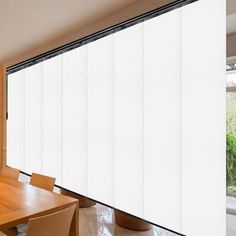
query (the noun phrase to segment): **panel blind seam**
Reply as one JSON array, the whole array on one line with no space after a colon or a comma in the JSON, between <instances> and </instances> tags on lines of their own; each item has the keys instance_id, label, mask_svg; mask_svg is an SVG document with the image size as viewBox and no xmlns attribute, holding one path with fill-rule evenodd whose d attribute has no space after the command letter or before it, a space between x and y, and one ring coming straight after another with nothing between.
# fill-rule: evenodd
<instances>
[{"instance_id":1,"label":"panel blind seam","mask_svg":"<svg viewBox=\"0 0 236 236\"><path fill-rule=\"evenodd\" d=\"M115 34L113 34L113 204L115 207L115 200L116 202L115 195L116 191L115 190L115 175L116 177L115 172Z\"/></svg>"},{"instance_id":2,"label":"panel blind seam","mask_svg":"<svg viewBox=\"0 0 236 236\"><path fill-rule=\"evenodd\" d=\"M40 73L41 89L41 173L43 173L43 63L41 63L40 68Z\"/></svg>"},{"instance_id":3,"label":"panel blind seam","mask_svg":"<svg viewBox=\"0 0 236 236\"><path fill-rule=\"evenodd\" d=\"M26 127L25 122L25 70L23 70L23 115L22 113L23 119L23 151L22 149L23 155L23 162L24 160L23 167L24 165L24 170L26 170L26 166L25 153L26 147L25 132Z\"/></svg>"},{"instance_id":4,"label":"panel blind seam","mask_svg":"<svg viewBox=\"0 0 236 236\"><path fill-rule=\"evenodd\" d=\"M85 190L87 196L88 194L88 154L87 156L88 150L87 142L88 140L88 126L87 122L88 118L88 85L88 49L86 44L85 57L86 55L85 62L85 68L86 66L85 75L85 168L86 172L85 181Z\"/></svg>"},{"instance_id":5,"label":"panel blind seam","mask_svg":"<svg viewBox=\"0 0 236 236\"><path fill-rule=\"evenodd\" d=\"M182 189L183 191L182 182L182 11L180 8L180 16L179 20L180 28L180 35L179 33L180 41L180 61L180 118L179 116L180 120L180 155L179 153L180 157L180 232L182 232L182 197Z\"/></svg>"},{"instance_id":6,"label":"panel blind seam","mask_svg":"<svg viewBox=\"0 0 236 236\"><path fill-rule=\"evenodd\" d=\"M142 120L143 118L142 124L143 132L142 136L143 140L143 144L142 163L142 174L143 194L142 199L143 197L143 202L142 211L143 217L144 219L145 205L145 148L145 142L144 137L145 133L145 100L144 102L145 96L144 83L145 73L144 69L145 57L144 49L145 45L144 40L144 29L145 25L143 21L142 26L142 60L143 58L142 65L143 65L142 70L142 103L143 115Z\"/></svg>"},{"instance_id":7,"label":"panel blind seam","mask_svg":"<svg viewBox=\"0 0 236 236\"><path fill-rule=\"evenodd\" d=\"M64 119L63 114L64 109L63 102L63 84L64 80L63 82L64 77L63 64L63 55L62 53L61 60L61 184L63 187L63 157L64 155L63 156L64 152L63 141L63 130L64 126L63 123Z\"/></svg>"}]
</instances>

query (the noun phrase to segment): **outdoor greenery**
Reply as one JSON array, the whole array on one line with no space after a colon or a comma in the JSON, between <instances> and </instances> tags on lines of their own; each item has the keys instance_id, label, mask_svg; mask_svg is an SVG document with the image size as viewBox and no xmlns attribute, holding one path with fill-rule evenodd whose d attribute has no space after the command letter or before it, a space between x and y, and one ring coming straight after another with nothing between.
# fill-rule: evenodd
<instances>
[{"instance_id":1,"label":"outdoor greenery","mask_svg":"<svg viewBox=\"0 0 236 236\"><path fill-rule=\"evenodd\" d=\"M227 183L228 191L232 192L236 192L236 94L234 93L227 93L227 112L226 117L227 115L227 121L226 146L226 159L227 157L226 163Z\"/></svg>"},{"instance_id":2,"label":"outdoor greenery","mask_svg":"<svg viewBox=\"0 0 236 236\"><path fill-rule=\"evenodd\" d=\"M227 169L227 185L230 186L236 186L236 137L232 133L228 133L226 137L226 141L227 145L226 149L227 165L226 163Z\"/></svg>"}]
</instances>

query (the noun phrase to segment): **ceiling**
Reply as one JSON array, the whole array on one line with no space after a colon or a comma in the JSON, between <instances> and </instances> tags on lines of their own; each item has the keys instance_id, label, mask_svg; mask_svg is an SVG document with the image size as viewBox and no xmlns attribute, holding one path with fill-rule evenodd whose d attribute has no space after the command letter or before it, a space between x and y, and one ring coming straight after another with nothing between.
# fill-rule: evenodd
<instances>
[{"instance_id":1,"label":"ceiling","mask_svg":"<svg viewBox=\"0 0 236 236\"><path fill-rule=\"evenodd\" d=\"M31 50L39 48L43 45L48 44L77 31L90 23L95 22L99 19L108 15L112 14L118 10L131 4L137 2L141 2L144 0L62 0L42 0L38 1L26 0L1 0L0 3L0 43L0 64L8 61ZM227 32L228 34L236 32L236 0L227 0Z\"/></svg>"},{"instance_id":2,"label":"ceiling","mask_svg":"<svg viewBox=\"0 0 236 236\"><path fill-rule=\"evenodd\" d=\"M66 35L85 25L109 14L138 0L58 0L42 0L38 1L26 0L1 0L0 3L0 52L0 63L3 63L28 50L39 47L45 43L50 42Z\"/></svg>"},{"instance_id":3,"label":"ceiling","mask_svg":"<svg viewBox=\"0 0 236 236\"><path fill-rule=\"evenodd\" d=\"M227 0L227 34L229 34L236 33L236 0Z\"/></svg>"}]
</instances>

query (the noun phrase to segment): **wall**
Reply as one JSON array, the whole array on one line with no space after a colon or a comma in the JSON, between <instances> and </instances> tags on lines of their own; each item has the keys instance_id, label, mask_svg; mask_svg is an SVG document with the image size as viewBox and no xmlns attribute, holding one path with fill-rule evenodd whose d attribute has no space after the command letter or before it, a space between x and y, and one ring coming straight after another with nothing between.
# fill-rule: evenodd
<instances>
[{"instance_id":1,"label":"wall","mask_svg":"<svg viewBox=\"0 0 236 236\"><path fill-rule=\"evenodd\" d=\"M5 139L6 115L6 93L5 86L6 88L5 72L5 67L2 65L0 65L0 168L5 162L5 156L6 150Z\"/></svg>"},{"instance_id":2,"label":"wall","mask_svg":"<svg viewBox=\"0 0 236 236\"><path fill-rule=\"evenodd\" d=\"M236 56L236 33L231 34L227 35L227 57L231 57Z\"/></svg>"},{"instance_id":3,"label":"wall","mask_svg":"<svg viewBox=\"0 0 236 236\"><path fill-rule=\"evenodd\" d=\"M138 1L133 4L131 4L126 7L122 8L111 14L103 17L101 19L86 25L80 28L76 29L76 31L70 33L54 41L48 42L38 48L33 48L26 51L19 55L17 55L6 63L7 66L13 65L17 63L50 50L65 44L83 37L89 35L93 33L129 19L167 4L176 1L172 0L150 0L146 1Z\"/></svg>"}]
</instances>

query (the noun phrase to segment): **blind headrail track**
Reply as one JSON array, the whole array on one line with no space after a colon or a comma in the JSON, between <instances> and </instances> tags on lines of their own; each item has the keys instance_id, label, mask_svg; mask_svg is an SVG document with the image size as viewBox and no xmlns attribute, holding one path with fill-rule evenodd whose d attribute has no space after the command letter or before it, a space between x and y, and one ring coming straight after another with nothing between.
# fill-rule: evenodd
<instances>
[{"instance_id":1,"label":"blind headrail track","mask_svg":"<svg viewBox=\"0 0 236 236\"><path fill-rule=\"evenodd\" d=\"M39 55L23 61L11 66L6 69L6 73L7 75L18 71L43 61L56 56L84 45L101 38L129 27L157 16L186 5L198 0L178 0L173 2L172 2L163 6L127 20L104 29L94 33L61 46Z\"/></svg>"}]
</instances>

